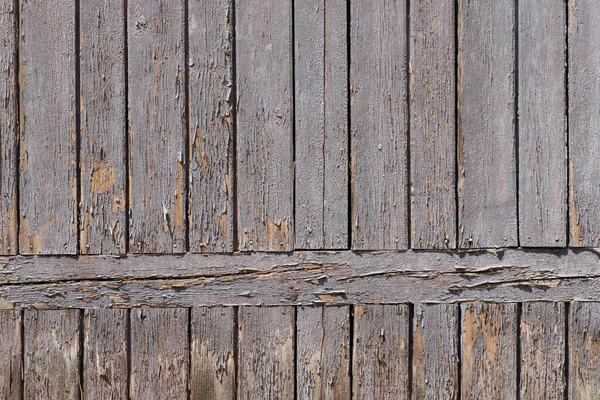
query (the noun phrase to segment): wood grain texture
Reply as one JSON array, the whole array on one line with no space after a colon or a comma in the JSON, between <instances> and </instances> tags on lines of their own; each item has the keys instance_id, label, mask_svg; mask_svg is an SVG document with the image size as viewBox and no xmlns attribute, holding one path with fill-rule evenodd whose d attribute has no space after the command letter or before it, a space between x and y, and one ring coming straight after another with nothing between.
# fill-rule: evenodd
<instances>
[{"instance_id":1,"label":"wood grain texture","mask_svg":"<svg viewBox=\"0 0 600 400\"><path fill-rule=\"evenodd\" d=\"M513 303L497 304L499 303L461 303L461 320L461 352L461 396L465 399L508 399L517 398L517 328L517 305Z\"/></svg>"},{"instance_id":2,"label":"wood grain texture","mask_svg":"<svg viewBox=\"0 0 600 400\"><path fill-rule=\"evenodd\" d=\"M239 312L239 359L238 399L294 399L294 351L295 311L293 307L240 307Z\"/></svg>"},{"instance_id":3,"label":"wood grain texture","mask_svg":"<svg viewBox=\"0 0 600 400\"><path fill-rule=\"evenodd\" d=\"M352 248L358 250L380 250L403 249L408 248L407 160L408 112L407 99L407 2L399 1L353 0L351 4L350 41L351 55L350 70L351 148L351 202Z\"/></svg>"},{"instance_id":4,"label":"wood grain texture","mask_svg":"<svg viewBox=\"0 0 600 400\"><path fill-rule=\"evenodd\" d=\"M570 306L569 319L568 344L569 352L568 357L569 363L568 378L568 398L574 400L594 399L600 397L600 363L600 303L589 302L572 302Z\"/></svg>"},{"instance_id":5,"label":"wood grain texture","mask_svg":"<svg viewBox=\"0 0 600 400\"><path fill-rule=\"evenodd\" d=\"M129 312L125 310L113 310L85 309L84 314L84 322L83 391L87 399L127 399L128 393L128 347L129 335L128 328Z\"/></svg>"},{"instance_id":6,"label":"wood grain texture","mask_svg":"<svg viewBox=\"0 0 600 400\"><path fill-rule=\"evenodd\" d=\"M238 242L240 251L258 251L269 250L288 251L294 248L294 226L293 213L294 209L293 124L293 109L292 0L248 0L236 2L235 9L236 20L237 126L237 182Z\"/></svg>"},{"instance_id":7,"label":"wood grain texture","mask_svg":"<svg viewBox=\"0 0 600 400\"><path fill-rule=\"evenodd\" d=\"M191 0L188 4L189 86L190 139L189 186L189 246L191 252L230 252L234 250L233 213L233 141L234 137L233 116L234 101L233 92L233 0Z\"/></svg>"},{"instance_id":8,"label":"wood grain texture","mask_svg":"<svg viewBox=\"0 0 600 400\"><path fill-rule=\"evenodd\" d=\"M127 130L126 111L125 42L125 5L123 0L110 0L102 2L83 1L80 5L80 64L81 106L80 123L81 131L79 164L81 184L80 213L81 218L80 235L81 254L122 254L126 252L126 164L127 160L126 139Z\"/></svg>"},{"instance_id":9,"label":"wood grain texture","mask_svg":"<svg viewBox=\"0 0 600 400\"><path fill-rule=\"evenodd\" d=\"M297 312L297 349L296 372L297 398L309 400L324 399L339 400L351 398L350 360L350 324L348 307L298 307Z\"/></svg>"},{"instance_id":10,"label":"wood grain texture","mask_svg":"<svg viewBox=\"0 0 600 400\"><path fill-rule=\"evenodd\" d=\"M185 399L187 394L189 363L188 332L188 309L180 308L170 309L136 309L131 311L131 357L130 398L134 400L157 399Z\"/></svg>"},{"instance_id":11,"label":"wood grain texture","mask_svg":"<svg viewBox=\"0 0 600 400\"><path fill-rule=\"evenodd\" d=\"M0 314L0 357L3 361L0 365L0 399L5 400L21 400L23 387L22 380L22 351L21 328L22 320L20 311L2 311Z\"/></svg>"},{"instance_id":12,"label":"wood grain texture","mask_svg":"<svg viewBox=\"0 0 600 400\"><path fill-rule=\"evenodd\" d=\"M21 1L20 20L20 122L20 254L75 254L77 250L77 217L76 146L77 142L76 121L76 101L75 2L66 0L51 2Z\"/></svg>"},{"instance_id":13,"label":"wood grain texture","mask_svg":"<svg viewBox=\"0 0 600 400\"><path fill-rule=\"evenodd\" d=\"M567 243L566 231L567 221L567 143L566 64L566 9L564 0L545 0L541 2L522 1L518 3L519 24L518 28L519 74L518 79L519 159L519 233L521 246L536 247L564 247Z\"/></svg>"},{"instance_id":14,"label":"wood grain texture","mask_svg":"<svg viewBox=\"0 0 600 400\"><path fill-rule=\"evenodd\" d=\"M566 387L565 362L566 339L565 334L565 307L564 303L527 302L522 304L522 309L520 327L520 399L564 399Z\"/></svg>"},{"instance_id":15,"label":"wood grain texture","mask_svg":"<svg viewBox=\"0 0 600 400\"><path fill-rule=\"evenodd\" d=\"M215 399L232 400L236 399L236 364L235 360L236 338L236 314L233 307L217 307L204 307L192 308L191 315L191 352L190 399Z\"/></svg>"},{"instance_id":16,"label":"wood grain texture","mask_svg":"<svg viewBox=\"0 0 600 400\"><path fill-rule=\"evenodd\" d=\"M412 324L413 333L412 366L413 375L412 392L412 399L458 399L459 393L459 360L460 356L458 344L459 306L454 304L414 304L414 318Z\"/></svg>"},{"instance_id":17,"label":"wood grain texture","mask_svg":"<svg viewBox=\"0 0 600 400\"><path fill-rule=\"evenodd\" d=\"M518 245L517 228L517 207L515 129L515 3L511 0L484 0L480 1L458 0L458 136L457 140L458 156L459 248L508 247Z\"/></svg>"},{"instance_id":18,"label":"wood grain texture","mask_svg":"<svg viewBox=\"0 0 600 400\"><path fill-rule=\"evenodd\" d=\"M456 248L456 144L455 135L456 119L455 104L456 92L455 63L455 4L453 0L411 0L410 17L410 142L411 180L410 184L411 202L411 248Z\"/></svg>"},{"instance_id":19,"label":"wood grain texture","mask_svg":"<svg viewBox=\"0 0 600 400\"><path fill-rule=\"evenodd\" d=\"M367 305L359 304L354 307L354 323L353 360L353 398L360 400L372 400L401 399L409 397L409 307L405 305Z\"/></svg>"},{"instance_id":20,"label":"wood grain texture","mask_svg":"<svg viewBox=\"0 0 600 400\"><path fill-rule=\"evenodd\" d=\"M80 400L80 365L79 361L80 353L80 318L81 312L77 310L25 310L24 318L24 398L28 399L51 400Z\"/></svg>"},{"instance_id":21,"label":"wood grain texture","mask_svg":"<svg viewBox=\"0 0 600 400\"><path fill-rule=\"evenodd\" d=\"M295 225L296 248L311 249L344 249L348 247L348 71L347 44L347 17L346 0L309 0L294 3L295 31L295 158L296 162L295 187Z\"/></svg>"},{"instance_id":22,"label":"wood grain texture","mask_svg":"<svg viewBox=\"0 0 600 400\"><path fill-rule=\"evenodd\" d=\"M185 92L185 24L184 1L150 0L133 0L128 2L127 21L128 38L129 128L129 151L130 253L181 253L186 251L186 166L185 144L187 140L185 114L186 105Z\"/></svg>"}]
</instances>

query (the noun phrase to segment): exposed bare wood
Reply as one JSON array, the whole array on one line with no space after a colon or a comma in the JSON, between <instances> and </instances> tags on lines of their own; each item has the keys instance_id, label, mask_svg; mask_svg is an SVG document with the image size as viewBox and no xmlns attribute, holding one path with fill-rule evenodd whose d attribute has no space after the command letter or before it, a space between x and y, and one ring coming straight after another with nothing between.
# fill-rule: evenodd
<instances>
[{"instance_id":1,"label":"exposed bare wood","mask_svg":"<svg viewBox=\"0 0 600 400\"><path fill-rule=\"evenodd\" d=\"M583 400L599 398L600 394L600 352L600 303L591 303L573 302L570 307L568 340L569 348L568 358L569 362L569 370L568 395L570 400Z\"/></svg>"},{"instance_id":2,"label":"exposed bare wood","mask_svg":"<svg viewBox=\"0 0 600 400\"><path fill-rule=\"evenodd\" d=\"M3 361L0 364L0 399L7 400L22 400L22 392L23 388L22 379L22 354L21 325L22 323L20 311L2 311L0 314L0 359Z\"/></svg>"}]
</instances>

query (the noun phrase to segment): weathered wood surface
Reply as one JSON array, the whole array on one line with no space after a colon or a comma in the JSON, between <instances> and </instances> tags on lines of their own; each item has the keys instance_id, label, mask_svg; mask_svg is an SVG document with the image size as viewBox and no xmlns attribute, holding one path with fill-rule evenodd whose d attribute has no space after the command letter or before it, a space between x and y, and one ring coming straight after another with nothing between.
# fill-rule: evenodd
<instances>
[{"instance_id":1,"label":"weathered wood surface","mask_svg":"<svg viewBox=\"0 0 600 400\"><path fill-rule=\"evenodd\" d=\"M294 399L294 361L295 308L287 307L240 307L239 312L239 332L238 399Z\"/></svg>"},{"instance_id":2,"label":"weathered wood surface","mask_svg":"<svg viewBox=\"0 0 600 400\"><path fill-rule=\"evenodd\" d=\"M517 398L517 344L518 338L517 305L513 303L501 304L475 302L461 304L461 381L461 399L510 399Z\"/></svg>"},{"instance_id":3,"label":"weathered wood surface","mask_svg":"<svg viewBox=\"0 0 600 400\"><path fill-rule=\"evenodd\" d=\"M520 382L520 399L558 399L564 399L566 390L565 361L566 340L565 335L565 305L561 303L535 302L534 303L527 302L522 305L520 328Z\"/></svg>"},{"instance_id":4,"label":"weathered wood surface","mask_svg":"<svg viewBox=\"0 0 600 400\"><path fill-rule=\"evenodd\" d=\"M294 224L293 111L294 93L293 85L292 0L248 0L235 3L236 26L237 120L237 198L239 251L256 251L271 250L288 251L294 248Z\"/></svg>"},{"instance_id":5,"label":"weathered wood surface","mask_svg":"<svg viewBox=\"0 0 600 400\"><path fill-rule=\"evenodd\" d=\"M353 249L370 250L404 249L408 247L408 192L407 153L408 120L407 91L407 1L384 2L371 0L356 0L351 2L350 23L350 99L351 121L351 222Z\"/></svg>"},{"instance_id":6,"label":"weathered wood surface","mask_svg":"<svg viewBox=\"0 0 600 400\"><path fill-rule=\"evenodd\" d=\"M28 310L24 312L24 398L28 399L51 400L77 400L81 398L80 371L80 340L81 310L48 310L44 311Z\"/></svg>"},{"instance_id":7,"label":"weathered wood surface","mask_svg":"<svg viewBox=\"0 0 600 400\"><path fill-rule=\"evenodd\" d=\"M134 400L142 400L154 398L161 399L185 399L187 394L189 365L188 326L188 309L179 308L171 309L137 309L131 311L131 347L130 398Z\"/></svg>"},{"instance_id":8,"label":"weathered wood surface","mask_svg":"<svg viewBox=\"0 0 600 400\"><path fill-rule=\"evenodd\" d=\"M452 304L414 304L414 318L412 324L412 399L459 399L459 361L460 357L459 350L459 306Z\"/></svg>"},{"instance_id":9,"label":"weathered wood surface","mask_svg":"<svg viewBox=\"0 0 600 400\"><path fill-rule=\"evenodd\" d=\"M518 245L517 228L517 205L515 123L515 2L511 0L484 0L480 1L458 0L458 6L458 95L457 124L458 172L459 248L482 247L509 247Z\"/></svg>"},{"instance_id":10,"label":"weathered wood surface","mask_svg":"<svg viewBox=\"0 0 600 400\"><path fill-rule=\"evenodd\" d=\"M76 155L77 151L76 90L75 1L60 0L55 2L20 1L20 68L19 72L20 88L20 158L19 165L20 191L20 245L20 254L73 254L77 253L77 174Z\"/></svg>"},{"instance_id":11,"label":"weathered wood surface","mask_svg":"<svg viewBox=\"0 0 600 400\"><path fill-rule=\"evenodd\" d=\"M519 234L521 246L534 247L564 247L567 243L566 231L567 221L567 143L566 52L566 9L564 0L545 0L541 2L522 1L518 2L518 90L519 222Z\"/></svg>"},{"instance_id":12,"label":"weathered wood surface","mask_svg":"<svg viewBox=\"0 0 600 400\"><path fill-rule=\"evenodd\" d=\"M351 399L351 388L350 353L351 349L349 307L301 307L297 309L296 346L296 371L297 398L309 400L324 399Z\"/></svg>"},{"instance_id":13,"label":"weathered wood surface","mask_svg":"<svg viewBox=\"0 0 600 400\"><path fill-rule=\"evenodd\" d=\"M21 325L22 323L21 312L17 311L2 311L0 314L0 358L2 362L0 365L0 399L7 400L22 400L22 346Z\"/></svg>"},{"instance_id":14,"label":"weathered wood surface","mask_svg":"<svg viewBox=\"0 0 600 400\"><path fill-rule=\"evenodd\" d=\"M82 254L126 254L127 217L126 212L126 159L126 139L127 131L125 86L125 6L123 0L110 0L102 2L83 1L80 5L80 82L81 87L80 142L80 157L79 166L81 183L80 214L80 246Z\"/></svg>"},{"instance_id":15,"label":"weathered wood surface","mask_svg":"<svg viewBox=\"0 0 600 400\"><path fill-rule=\"evenodd\" d=\"M130 253L181 253L186 251L186 144L187 136L186 129L185 24L184 1L150 0L128 1L127 19L128 45L128 65L129 169L129 224Z\"/></svg>"},{"instance_id":16,"label":"weathered wood surface","mask_svg":"<svg viewBox=\"0 0 600 400\"><path fill-rule=\"evenodd\" d=\"M236 399L236 353L237 344L235 343L237 336L235 319L237 315L233 307L205 307L191 308L191 327L190 360L191 364L190 377L190 399L215 399L232 400Z\"/></svg>"},{"instance_id":17,"label":"weathered wood surface","mask_svg":"<svg viewBox=\"0 0 600 400\"><path fill-rule=\"evenodd\" d=\"M390 399L409 398L409 331L410 327L409 316L409 307L405 305L365 305L361 304L354 306L353 376L353 398L360 400Z\"/></svg>"},{"instance_id":18,"label":"weathered wood surface","mask_svg":"<svg viewBox=\"0 0 600 400\"><path fill-rule=\"evenodd\" d=\"M410 84L410 140L411 248L434 248L443 249L456 247L456 149L455 131L456 123L455 102L456 98L455 59L455 4L453 0L418 0L410 2L410 58L409 62Z\"/></svg>"},{"instance_id":19,"label":"weathered wood surface","mask_svg":"<svg viewBox=\"0 0 600 400\"><path fill-rule=\"evenodd\" d=\"M348 78L347 51L347 3L343 0L308 0L294 3L295 61L295 226L296 249L344 249L348 247Z\"/></svg>"},{"instance_id":20,"label":"weathered wood surface","mask_svg":"<svg viewBox=\"0 0 600 400\"><path fill-rule=\"evenodd\" d=\"M600 303L589 303L573 302L570 306L568 324L568 347L569 351L568 358L569 363L568 370L568 393L569 399L576 400L592 399L600 397L600 354Z\"/></svg>"},{"instance_id":21,"label":"weathered wood surface","mask_svg":"<svg viewBox=\"0 0 600 400\"><path fill-rule=\"evenodd\" d=\"M233 189L234 178L233 151L234 129L233 26L233 0L192 0L188 2L189 88L189 96L188 100L190 117L189 146L190 151L189 170L189 247L191 252L230 252L234 250L234 233L233 229L234 217Z\"/></svg>"}]
</instances>

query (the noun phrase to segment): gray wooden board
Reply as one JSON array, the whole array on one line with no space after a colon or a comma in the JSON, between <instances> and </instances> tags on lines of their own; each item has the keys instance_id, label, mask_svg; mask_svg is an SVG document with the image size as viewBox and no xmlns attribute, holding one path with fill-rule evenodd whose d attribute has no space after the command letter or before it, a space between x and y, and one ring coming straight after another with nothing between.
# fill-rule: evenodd
<instances>
[{"instance_id":1,"label":"gray wooden board","mask_svg":"<svg viewBox=\"0 0 600 400\"><path fill-rule=\"evenodd\" d=\"M0 399L7 400L22 400L22 350L21 328L22 320L20 311L2 311L0 314L0 359L3 361L0 364Z\"/></svg>"},{"instance_id":2,"label":"gray wooden board","mask_svg":"<svg viewBox=\"0 0 600 400\"><path fill-rule=\"evenodd\" d=\"M247 0L236 2L235 9L236 20L237 128L237 189L238 233L239 251L259 251L268 250L289 251L295 247L293 211L294 207L293 128L293 109L292 0Z\"/></svg>"},{"instance_id":3,"label":"gray wooden board","mask_svg":"<svg viewBox=\"0 0 600 400\"><path fill-rule=\"evenodd\" d=\"M600 303L591 303L573 302L570 306L569 315L568 346L569 352L568 357L569 363L568 378L568 393L569 399L574 400L594 399L600 397L600 359Z\"/></svg>"},{"instance_id":4,"label":"gray wooden board","mask_svg":"<svg viewBox=\"0 0 600 400\"><path fill-rule=\"evenodd\" d=\"M233 0L192 0L188 2L189 86L189 97L188 101L190 117L189 146L190 151L189 170L189 246L191 252L232 252L234 235L233 230L234 217L233 212L233 141L234 137L233 114L234 103L233 92Z\"/></svg>"},{"instance_id":5,"label":"gray wooden board","mask_svg":"<svg viewBox=\"0 0 600 400\"><path fill-rule=\"evenodd\" d=\"M455 4L453 0L411 0L410 19L410 138L411 248L456 248L456 186L455 128L456 118L455 106L456 90L455 67Z\"/></svg>"},{"instance_id":6,"label":"gray wooden board","mask_svg":"<svg viewBox=\"0 0 600 400\"><path fill-rule=\"evenodd\" d=\"M345 0L308 0L294 3L295 52L295 167L295 226L296 248L311 249L343 249L348 247L348 103L347 12Z\"/></svg>"}]
</instances>

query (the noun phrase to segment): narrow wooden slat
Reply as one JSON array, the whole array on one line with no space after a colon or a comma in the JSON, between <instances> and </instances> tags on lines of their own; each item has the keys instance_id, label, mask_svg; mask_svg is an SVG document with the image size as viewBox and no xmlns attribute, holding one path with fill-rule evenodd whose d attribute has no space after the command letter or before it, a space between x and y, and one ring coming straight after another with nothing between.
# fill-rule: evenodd
<instances>
[{"instance_id":1,"label":"narrow wooden slat","mask_svg":"<svg viewBox=\"0 0 600 400\"><path fill-rule=\"evenodd\" d=\"M233 139L233 64L232 60L233 46L233 0L191 0L188 4L189 83L190 141L189 181L190 189L189 223L190 247L191 252L233 252Z\"/></svg>"},{"instance_id":2,"label":"narrow wooden slat","mask_svg":"<svg viewBox=\"0 0 600 400\"><path fill-rule=\"evenodd\" d=\"M296 371L297 398L309 400L324 399L350 399L351 395L350 366L350 330L349 307L301 307L297 309L297 350Z\"/></svg>"},{"instance_id":3,"label":"narrow wooden slat","mask_svg":"<svg viewBox=\"0 0 600 400\"><path fill-rule=\"evenodd\" d=\"M241 307L239 313L239 359L238 399L294 399L294 346L295 316L293 307L282 306L280 307Z\"/></svg>"},{"instance_id":4,"label":"narrow wooden slat","mask_svg":"<svg viewBox=\"0 0 600 400\"><path fill-rule=\"evenodd\" d=\"M77 250L77 218L76 145L77 141L76 122L76 103L75 2L67 0L50 2L21 1L20 20L20 47L21 51L20 76L21 103L20 133L20 252L26 254L75 254Z\"/></svg>"},{"instance_id":5,"label":"narrow wooden slat","mask_svg":"<svg viewBox=\"0 0 600 400\"><path fill-rule=\"evenodd\" d=\"M520 352L521 356L520 381L520 399L550 399L561 400L565 398L566 383L565 368L565 307L564 303L525 302L522 306L520 329Z\"/></svg>"},{"instance_id":6,"label":"narrow wooden slat","mask_svg":"<svg viewBox=\"0 0 600 400\"><path fill-rule=\"evenodd\" d=\"M410 2L410 132L411 190L411 248L456 248L456 217L455 178L456 174L455 139L455 96L455 2L451 0L418 0Z\"/></svg>"},{"instance_id":7,"label":"narrow wooden slat","mask_svg":"<svg viewBox=\"0 0 600 400\"><path fill-rule=\"evenodd\" d=\"M296 248L311 249L339 249L348 247L348 100L347 29L346 0L308 0L295 3L294 13L295 23L295 132L296 188L295 225Z\"/></svg>"},{"instance_id":8,"label":"narrow wooden slat","mask_svg":"<svg viewBox=\"0 0 600 400\"><path fill-rule=\"evenodd\" d=\"M404 249L408 247L407 176L407 40L406 36L407 10L405 1L351 0L350 39L351 56L350 67L351 151L351 199L352 249L367 250Z\"/></svg>"},{"instance_id":9,"label":"narrow wooden slat","mask_svg":"<svg viewBox=\"0 0 600 400\"><path fill-rule=\"evenodd\" d=\"M76 400L80 399L80 337L80 310L47 310L43 311L31 310L26 310L24 316L24 398L29 399L67 400L71 399Z\"/></svg>"},{"instance_id":10,"label":"narrow wooden slat","mask_svg":"<svg viewBox=\"0 0 600 400\"><path fill-rule=\"evenodd\" d=\"M515 31L515 2L511 0L484 0L478 1L458 0L458 141L459 244L460 248L481 247L505 247L518 245L517 228L515 127Z\"/></svg>"},{"instance_id":11,"label":"narrow wooden slat","mask_svg":"<svg viewBox=\"0 0 600 400\"><path fill-rule=\"evenodd\" d=\"M0 359L3 361L0 364L0 399L7 400L22 400L22 351L21 328L22 321L20 311L4 311L0 313Z\"/></svg>"},{"instance_id":12,"label":"narrow wooden slat","mask_svg":"<svg viewBox=\"0 0 600 400\"><path fill-rule=\"evenodd\" d=\"M128 357L127 350L128 334L127 330L129 314L127 310L112 310L90 309L84 311L84 325L83 392L88 399L127 399L128 391Z\"/></svg>"},{"instance_id":13,"label":"narrow wooden slat","mask_svg":"<svg viewBox=\"0 0 600 400\"><path fill-rule=\"evenodd\" d=\"M286 251L294 249L293 192L293 139L292 24L292 0L247 0L236 2L235 9L236 20L237 126L237 184L238 232L239 250L246 251L279 250Z\"/></svg>"},{"instance_id":14,"label":"narrow wooden slat","mask_svg":"<svg viewBox=\"0 0 600 400\"><path fill-rule=\"evenodd\" d=\"M129 144L130 228L130 251L136 253L181 253L186 251L186 221L185 214L186 194L185 147L186 139L185 106L185 22L184 1L150 0L128 1L127 27L128 35Z\"/></svg>"},{"instance_id":15,"label":"narrow wooden slat","mask_svg":"<svg viewBox=\"0 0 600 400\"><path fill-rule=\"evenodd\" d=\"M517 305L513 303L477 303L461 303L462 320L461 325L461 350L461 396L465 399L512 399L517 397L517 327Z\"/></svg>"},{"instance_id":16,"label":"narrow wooden slat","mask_svg":"<svg viewBox=\"0 0 600 400\"><path fill-rule=\"evenodd\" d=\"M568 358L569 362L568 379L568 395L570 400L579 400L600 398L600 355L600 303L584 302L573 302L570 307L569 318L568 345L569 351Z\"/></svg>"},{"instance_id":17,"label":"narrow wooden slat","mask_svg":"<svg viewBox=\"0 0 600 400\"><path fill-rule=\"evenodd\" d=\"M354 330L352 375L353 379L353 398L360 400L380 400L409 398L409 332L410 326L408 305L359 305L354 306Z\"/></svg>"},{"instance_id":18,"label":"narrow wooden slat","mask_svg":"<svg viewBox=\"0 0 600 400\"><path fill-rule=\"evenodd\" d=\"M236 387L235 340L236 336L235 327L235 312L233 307L201 307L192 309L191 320L191 354L190 399L213 399L234 400L236 396Z\"/></svg>"},{"instance_id":19,"label":"narrow wooden slat","mask_svg":"<svg viewBox=\"0 0 600 400\"><path fill-rule=\"evenodd\" d=\"M413 390L412 395L413 399L458 399L459 389L459 377L458 316L459 306L452 304L415 304L413 326L413 359L412 363L413 377Z\"/></svg>"},{"instance_id":20,"label":"narrow wooden slat","mask_svg":"<svg viewBox=\"0 0 600 400\"><path fill-rule=\"evenodd\" d=\"M170 309L135 309L131 311L131 359L130 398L134 400L157 399L185 399L187 393L189 360L188 337L188 309L180 308L172 308Z\"/></svg>"}]
</instances>

